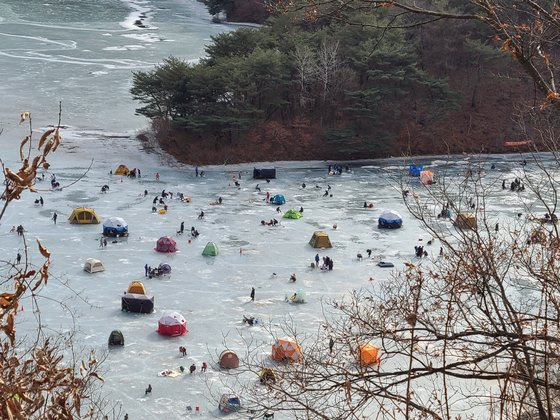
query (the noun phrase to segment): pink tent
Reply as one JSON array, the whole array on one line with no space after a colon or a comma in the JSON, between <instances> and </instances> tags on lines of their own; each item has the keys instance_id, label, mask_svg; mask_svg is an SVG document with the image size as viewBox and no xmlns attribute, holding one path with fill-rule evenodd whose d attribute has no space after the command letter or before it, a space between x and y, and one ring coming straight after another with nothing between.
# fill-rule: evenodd
<instances>
[{"instance_id":1,"label":"pink tent","mask_svg":"<svg viewBox=\"0 0 560 420\"><path fill-rule=\"evenodd\" d=\"M155 250L158 252L167 253L172 253L177 251L176 245L176 241L173 238L166 236L158 239Z\"/></svg>"},{"instance_id":2,"label":"pink tent","mask_svg":"<svg viewBox=\"0 0 560 420\"><path fill-rule=\"evenodd\" d=\"M157 332L162 335L171 336L181 336L187 334L187 325L186 321L182 315L177 312L165 312L158 322L158 328Z\"/></svg>"}]
</instances>

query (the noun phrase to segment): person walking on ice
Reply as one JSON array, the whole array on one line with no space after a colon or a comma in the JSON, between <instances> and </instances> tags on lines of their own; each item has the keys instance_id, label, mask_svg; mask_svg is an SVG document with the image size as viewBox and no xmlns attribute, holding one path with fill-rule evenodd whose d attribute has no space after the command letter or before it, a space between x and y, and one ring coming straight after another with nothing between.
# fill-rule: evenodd
<instances>
[{"instance_id":1,"label":"person walking on ice","mask_svg":"<svg viewBox=\"0 0 560 420\"><path fill-rule=\"evenodd\" d=\"M250 294L251 301L254 301L255 299L255 289L253 286Z\"/></svg>"},{"instance_id":2,"label":"person walking on ice","mask_svg":"<svg viewBox=\"0 0 560 420\"><path fill-rule=\"evenodd\" d=\"M58 216L56 212L55 211L52 217L52 219L55 225L56 225L57 221L57 218Z\"/></svg>"}]
</instances>

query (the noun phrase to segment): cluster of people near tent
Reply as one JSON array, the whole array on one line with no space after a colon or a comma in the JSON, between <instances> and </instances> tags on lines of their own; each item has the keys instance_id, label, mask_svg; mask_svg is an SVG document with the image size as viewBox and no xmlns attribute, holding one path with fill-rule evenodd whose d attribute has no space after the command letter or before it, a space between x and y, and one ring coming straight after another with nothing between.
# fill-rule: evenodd
<instances>
[{"instance_id":1,"label":"cluster of people near tent","mask_svg":"<svg viewBox=\"0 0 560 420\"><path fill-rule=\"evenodd\" d=\"M52 174L50 180L52 189L56 189L60 188L60 183L57 181L56 176L55 174Z\"/></svg>"},{"instance_id":2,"label":"cluster of people near tent","mask_svg":"<svg viewBox=\"0 0 560 420\"><path fill-rule=\"evenodd\" d=\"M422 257L428 257L428 253L425 249L424 251L424 246L414 246L416 258L417 257L421 258Z\"/></svg>"},{"instance_id":3,"label":"cluster of people near tent","mask_svg":"<svg viewBox=\"0 0 560 420\"><path fill-rule=\"evenodd\" d=\"M314 257L315 263L311 263L312 267L313 268L317 268L323 270L333 270L334 262L330 257L326 256L322 258L322 263L320 264L321 260L318 254L316 254L315 259Z\"/></svg>"},{"instance_id":4,"label":"cluster of people near tent","mask_svg":"<svg viewBox=\"0 0 560 420\"><path fill-rule=\"evenodd\" d=\"M343 171L343 166L339 164L334 164L336 165L329 165L328 168L328 175L341 175ZM344 171L348 173L351 172L350 168L347 164L344 168Z\"/></svg>"}]
</instances>

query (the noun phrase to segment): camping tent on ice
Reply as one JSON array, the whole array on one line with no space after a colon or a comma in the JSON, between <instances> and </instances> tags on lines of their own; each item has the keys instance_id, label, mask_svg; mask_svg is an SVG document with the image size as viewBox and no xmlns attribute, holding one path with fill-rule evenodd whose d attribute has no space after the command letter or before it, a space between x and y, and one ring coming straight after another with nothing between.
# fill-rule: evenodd
<instances>
[{"instance_id":1,"label":"camping tent on ice","mask_svg":"<svg viewBox=\"0 0 560 420\"><path fill-rule=\"evenodd\" d=\"M127 222L123 219L118 217L110 217L103 222L103 235L113 237L124 236L128 236L128 226Z\"/></svg>"},{"instance_id":2,"label":"camping tent on ice","mask_svg":"<svg viewBox=\"0 0 560 420\"><path fill-rule=\"evenodd\" d=\"M305 293L303 289L298 289L290 298L289 300L294 303L304 303L305 301L305 297L306 297Z\"/></svg>"},{"instance_id":3,"label":"camping tent on ice","mask_svg":"<svg viewBox=\"0 0 560 420\"><path fill-rule=\"evenodd\" d=\"M169 336L181 336L187 334L187 325L186 321L182 315L177 312L169 311L164 313L158 322L158 327L157 332L162 335Z\"/></svg>"},{"instance_id":4,"label":"camping tent on ice","mask_svg":"<svg viewBox=\"0 0 560 420\"><path fill-rule=\"evenodd\" d=\"M377 346L367 343L369 344L364 344L359 346L357 358L357 362L362 366L371 365L379 365L380 361L379 354L379 349Z\"/></svg>"},{"instance_id":5,"label":"camping tent on ice","mask_svg":"<svg viewBox=\"0 0 560 420\"><path fill-rule=\"evenodd\" d=\"M397 212L386 210L379 216L378 221L378 228L386 228L391 229L400 228L402 225L402 218Z\"/></svg>"},{"instance_id":6,"label":"camping tent on ice","mask_svg":"<svg viewBox=\"0 0 560 420\"><path fill-rule=\"evenodd\" d=\"M232 394L222 394L219 404L219 410L224 413L229 413L239 411L241 408L241 402L239 396Z\"/></svg>"},{"instance_id":7,"label":"camping tent on ice","mask_svg":"<svg viewBox=\"0 0 560 420\"><path fill-rule=\"evenodd\" d=\"M100 224L100 219L94 209L81 207L82 208L75 208L71 214L68 219L71 224Z\"/></svg>"},{"instance_id":8,"label":"camping tent on ice","mask_svg":"<svg viewBox=\"0 0 560 420\"><path fill-rule=\"evenodd\" d=\"M165 263L161 263L158 267L158 272L159 270L160 275L169 275L171 272L171 267L170 265Z\"/></svg>"},{"instance_id":9,"label":"camping tent on ice","mask_svg":"<svg viewBox=\"0 0 560 420\"><path fill-rule=\"evenodd\" d=\"M293 338L286 337L277 339L275 343L272 347L272 356L273 360L278 361L291 361L295 362L301 360L302 356L301 348Z\"/></svg>"},{"instance_id":10,"label":"camping tent on ice","mask_svg":"<svg viewBox=\"0 0 560 420\"><path fill-rule=\"evenodd\" d=\"M108 345L111 346L124 346L124 337L121 331L117 330L113 330L110 335L108 339Z\"/></svg>"},{"instance_id":11,"label":"camping tent on ice","mask_svg":"<svg viewBox=\"0 0 560 420\"><path fill-rule=\"evenodd\" d=\"M434 183L434 173L431 171L427 170L423 170L420 174L420 180L423 185L430 185Z\"/></svg>"},{"instance_id":12,"label":"camping tent on ice","mask_svg":"<svg viewBox=\"0 0 560 420\"><path fill-rule=\"evenodd\" d=\"M139 313L152 313L154 309L154 296L148 296L145 294L131 293L127 292L122 296L121 303L121 310L130 312Z\"/></svg>"},{"instance_id":13,"label":"camping tent on ice","mask_svg":"<svg viewBox=\"0 0 560 420\"><path fill-rule=\"evenodd\" d=\"M297 219L301 218L302 216L303 215L296 210L294 209L290 209L284 213L283 216L284 218Z\"/></svg>"},{"instance_id":14,"label":"camping tent on ice","mask_svg":"<svg viewBox=\"0 0 560 420\"><path fill-rule=\"evenodd\" d=\"M234 369L238 367L240 362L238 357L234 351L226 349L220 354L219 359L219 364L221 368L228 369Z\"/></svg>"},{"instance_id":15,"label":"camping tent on ice","mask_svg":"<svg viewBox=\"0 0 560 420\"><path fill-rule=\"evenodd\" d=\"M421 165L409 165L409 174L410 176L419 177L421 172L423 171L423 166Z\"/></svg>"},{"instance_id":16,"label":"camping tent on ice","mask_svg":"<svg viewBox=\"0 0 560 420\"><path fill-rule=\"evenodd\" d=\"M329 237L327 233L323 231L315 231L312 237L309 242L310 245L315 248L332 248L332 245L330 241Z\"/></svg>"},{"instance_id":17,"label":"camping tent on ice","mask_svg":"<svg viewBox=\"0 0 560 420\"><path fill-rule=\"evenodd\" d=\"M254 167L253 174L253 178L256 179L275 179L276 177L276 169L273 167Z\"/></svg>"},{"instance_id":18,"label":"camping tent on ice","mask_svg":"<svg viewBox=\"0 0 560 420\"><path fill-rule=\"evenodd\" d=\"M157 241L155 250L158 252L167 253L173 253L177 251L176 245L176 241L172 238L168 236L160 237Z\"/></svg>"},{"instance_id":19,"label":"camping tent on ice","mask_svg":"<svg viewBox=\"0 0 560 420\"><path fill-rule=\"evenodd\" d=\"M85 263L84 265L84 269L86 272L93 273L100 272L105 270L103 263L99 260L92 258L88 258Z\"/></svg>"},{"instance_id":20,"label":"camping tent on ice","mask_svg":"<svg viewBox=\"0 0 560 420\"><path fill-rule=\"evenodd\" d=\"M138 281L135 281L131 282L128 288L127 293L144 294L145 296L146 292L146 291L145 287L142 282Z\"/></svg>"},{"instance_id":21,"label":"camping tent on ice","mask_svg":"<svg viewBox=\"0 0 560 420\"><path fill-rule=\"evenodd\" d=\"M219 252L217 245L213 242L208 242L204 249L202 253L203 256L216 256L220 253Z\"/></svg>"},{"instance_id":22,"label":"camping tent on ice","mask_svg":"<svg viewBox=\"0 0 560 420\"><path fill-rule=\"evenodd\" d=\"M129 175L130 171L128 167L125 165L124 164L120 164L117 168L114 173L116 175L122 175L126 176Z\"/></svg>"},{"instance_id":23,"label":"camping tent on ice","mask_svg":"<svg viewBox=\"0 0 560 420\"><path fill-rule=\"evenodd\" d=\"M459 213L456 218L454 223L457 228L462 229L471 229L473 230L477 228L477 222L476 217L474 214L470 213Z\"/></svg>"},{"instance_id":24,"label":"camping tent on ice","mask_svg":"<svg viewBox=\"0 0 560 420\"><path fill-rule=\"evenodd\" d=\"M278 205L282 205L286 203L285 197L283 195L279 194L278 195L274 195L270 200L270 203L273 204Z\"/></svg>"}]
</instances>

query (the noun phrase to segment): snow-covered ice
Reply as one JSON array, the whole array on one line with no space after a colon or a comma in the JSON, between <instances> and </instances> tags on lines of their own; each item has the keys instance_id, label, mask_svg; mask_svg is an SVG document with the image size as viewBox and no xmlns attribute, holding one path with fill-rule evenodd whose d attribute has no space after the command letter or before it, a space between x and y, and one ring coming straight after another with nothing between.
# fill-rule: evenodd
<instances>
[{"instance_id":1,"label":"snow-covered ice","mask_svg":"<svg viewBox=\"0 0 560 420\"><path fill-rule=\"evenodd\" d=\"M125 348L109 352L105 365L105 389L110 399L122 401L123 409L132 419L165 418L184 418L186 405L200 406L202 419L218 416L217 403L212 400L210 389L219 394L221 372L214 363L225 344L243 359L245 349L240 333L250 331L241 322L243 315L255 316L276 327L289 315L294 317L298 330L313 333L321 321L321 300L339 297L350 290L370 287L389 278L392 270L377 267L375 263L381 259L394 262L397 270L413 258L413 247L428 237L406 211L395 183L404 165L397 159L352 166L353 173L327 177L325 162L277 162L277 178L268 183L251 179L252 165L204 167L205 177L196 178L192 167L174 164L172 160L142 151L138 143L128 138L113 138L90 133L68 139L68 132L66 141L52 160L51 170L38 186L48 190L50 173L55 173L63 186L79 179L94 158L91 170L78 183L60 191L42 191L44 208L33 204L36 195L28 193L19 201L10 206L0 228L2 255L11 259L22 246L21 238L9 232L12 225L24 224L28 240L40 239L52 252L52 273L78 291L87 304L53 279L42 294L64 302L77 312L78 344L86 351L106 352L108 336L113 329L121 329L125 338ZM113 216L122 217L128 222L130 235L127 240L99 247L101 225L72 225L66 220L73 207L93 207L102 218ZM121 313L121 295L133 280L143 281L150 295L155 295L155 312L148 315ZM161 337L156 332L157 321L164 310L177 310L186 317L189 334L176 338ZM320 256L330 256L334 261L334 271L324 272L308 268L317 251L307 243L315 230L326 230L333 244L333 249L318 251ZM42 323L55 331L72 328L72 317L54 301L41 299ZM285 195L287 202L281 210L304 207L303 218L298 220L282 219L275 206L264 202L266 191ZM168 214L152 214L152 200L162 189L194 198L191 204L168 199ZM377 216L388 208L403 214L403 229L384 231L377 229ZM159 371L197 364L199 368L203 361L210 363L208 372L169 378L156 376ZM172 265L172 276L161 279L144 278L144 264L155 266L162 262ZM167 255L154 252L156 240L165 234L177 239L179 252ZM521 203L513 196L507 200L498 200L491 208L503 216L513 216ZM121 163L141 169L142 179L132 179L108 175ZM25 302L18 319L18 330L32 332L37 324ZM261 327L251 327L250 332L262 346L263 355L270 352L271 339ZM98 258L105 264L106 271L92 275L82 271L86 258ZM308 303L296 306L286 303L283 298L299 288L305 289ZM492 176L499 178L511 175L505 161L514 157L496 157L497 169ZM221 253L216 257L204 257L201 252L208 241L216 242ZM374 259L358 262L356 255L372 248ZM276 218L281 222L277 227L261 226L260 221ZM464 171L465 157L457 157L456 171ZM233 177L242 170L241 188L235 188ZM32 261L38 265L42 261L32 243ZM191 225L201 233L189 243ZM154 393L145 399L144 390L150 382ZM181 359L178 349L182 345L187 348L188 356ZM327 185L331 185L333 197L322 197ZM427 249L435 256L440 251L437 243ZM256 289L256 302L249 302L251 287ZM50 220L53 210L59 214L57 226ZM185 235L177 235L181 221L185 221ZM363 201L374 202L374 208L363 209ZM291 272L298 276L295 285L288 282ZM111 186L107 195L100 192L103 184ZM223 205L208 205L222 196ZM202 209L205 214L204 221L196 218ZM263 190L260 194L254 189L257 182ZM161 173L160 181L155 180L155 172ZM435 158L427 158L424 163L429 165Z\"/></svg>"}]
</instances>

